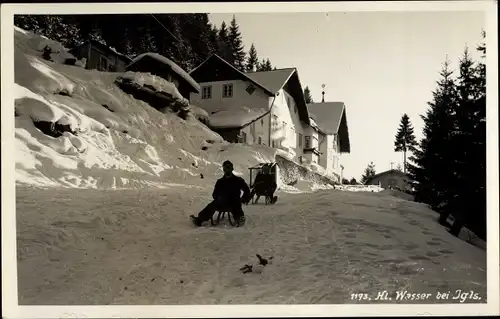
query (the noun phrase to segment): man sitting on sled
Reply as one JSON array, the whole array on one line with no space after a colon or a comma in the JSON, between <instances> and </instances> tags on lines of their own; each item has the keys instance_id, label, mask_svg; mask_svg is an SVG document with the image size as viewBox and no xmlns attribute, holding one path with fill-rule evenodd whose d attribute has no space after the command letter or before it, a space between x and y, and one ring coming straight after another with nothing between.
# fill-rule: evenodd
<instances>
[{"instance_id":1,"label":"man sitting on sled","mask_svg":"<svg viewBox=\"0 0 500 319\"><path fill-rule=\"evenodd\" d=\"M233 174L233 164L229 161L225 161L222 166L223 166L224 176L216 181L212 196L214 200L205 207L197 216L191 215L190 217L192 221L197 227L201 226L203 222L210 220L214 213L222 210L231 212L235 220L237 225L242 226L245 221L244 213L242 209L242 203L248 203L250 200L250 190L244 179ZM243 191L243 196L241 196L241 191Z\"/></svg>"}]
</instances>

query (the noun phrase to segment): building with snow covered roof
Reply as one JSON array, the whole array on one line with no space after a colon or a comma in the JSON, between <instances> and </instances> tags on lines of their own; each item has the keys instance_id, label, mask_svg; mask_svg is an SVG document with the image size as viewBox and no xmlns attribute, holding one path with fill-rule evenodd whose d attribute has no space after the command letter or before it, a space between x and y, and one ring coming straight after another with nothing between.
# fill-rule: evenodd
<instances>
[{"instance_id":1,"label":"building with snow covered roof","mask_svg":"<svg viewBox=\"0 0 500 319\"><path fill-rule=\"evenodd\" d=\"M124 72L127 66L131 61L131 59L125 55L118 52L113 48L107 46L95 40L88 40L83 43L73 48L69 52L79 59L85 58L87 62L85 68L88 69L96 69L100 71L119 72Z\"/></svg>"},{"instance_id":2,"label":"building with snow covered roof","mask_svg":"<svg viewBox=\"0 0 500 319\"><path fill-rule=\"evenodd\" d=\"M190 99L190 93L200 93L200 86L188 73L170 59L157 53L148 52L139 55L133 59L131 63L126 67L126 71L149 73L160 77L174 84L182 96L188 100Z\"/></svg>"},{"instance_id":3,"label":"building with snow covered roof","mask_svg":"<svg viewBox=\"0 0 500 319\"><path fill-rule=\"evenodd\" d=\"M314 122L319 137L317 143L318 150L321 155L319 157L319 165L329 171L339 174L341 169L340 160L341 153L350 153L350 142L347 121L346 108L344 102L322 102L320 103L313 103L307 104L308 109Z\"/></svg>"},{"instance_id":4,"label":"building with snow covered roof","mask_svg":"<svg viewBox=\"0 0 500 319\"><path fill-rule=\"evenodd\" d=\"M330 173L335 173L333 169L334 165L329 165L325 157L334 158L333 153L322 152L323 144L330 143L329 149L334 149L334 134L326 134L311 116L303 92L297 69L293 68L286 68L269 71L249 72L245 73L240 71L219 56L214 54L189 73L200 85L202 91L198 94L192 93L190 100L208 112L209 116L208 123L209 127L221 135L226 141L250 144L260 144L284 150L301 163L309 163L321 166Z\"/></svg>"}]
</instances>

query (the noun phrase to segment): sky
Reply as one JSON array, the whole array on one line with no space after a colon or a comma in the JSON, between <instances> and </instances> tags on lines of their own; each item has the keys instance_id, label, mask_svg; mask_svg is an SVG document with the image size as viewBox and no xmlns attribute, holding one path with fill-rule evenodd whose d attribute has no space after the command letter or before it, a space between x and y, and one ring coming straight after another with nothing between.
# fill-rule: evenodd
<instances>
[{"instance_id":1,"label":"sky","mask_svg":"<svg viewBox=\"0 0 500 319\"><path fill-rule=\"evenodd\" d=\"M296 67L303 87L309 86L315 102L321 102L321 85L325 83L325 102L340 101L345 102L351 147L351 153L341 155L341 162L344 167L343 177L360 179L369 162L374 162L377 173L384 171L403 163L403 154L394 152L394 140L402 115L407 112L414 127L417 139L421 139L423 123L420 117L427 109L443 63L448 56L455 70L467 44L474 59L480 59L474 48L481 40L481 32L485 27L484 11L442 12L360 12L284 13L234 13L242 35L246 52L254 42L260 59L268 57L276 68ZM209 15L212 23L218 26L224 21L229 24L234 14L218 13Z\"/></svg>"}]
</instances>

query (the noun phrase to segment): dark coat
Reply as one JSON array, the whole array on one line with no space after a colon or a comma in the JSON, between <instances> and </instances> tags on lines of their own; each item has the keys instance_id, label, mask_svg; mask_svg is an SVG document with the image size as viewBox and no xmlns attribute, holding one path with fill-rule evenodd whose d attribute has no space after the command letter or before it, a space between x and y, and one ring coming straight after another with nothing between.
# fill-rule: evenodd
<instances>
[{"instance_id":1,"label":"dark coat","mask_svg":"<svg viewBox=\"0 0 500 319\"><path fill-rule=\"evenodd\" d=\"M238 176L232 174L227 177L225 176L217 180L214 189L212 196L214 200L223 202L229 204L240 204L247 201L250 196L250 190L247 184L244 179ZM243 196L241 196L241 191L243 191Z\"/></svg>"},{"instance_id":2,"label":"dark coat","mask_svg":"<svg viewBox=\"0 0 500 319\"><path fill-rule=\"evenodd\" d=\"M254 189L256 194L259 195L263 195L267 193L268 192L273 194L277 187L277 185L273 175L269 174L259 173L256 177L254 184Z\"/></svg>"}]
</instances>

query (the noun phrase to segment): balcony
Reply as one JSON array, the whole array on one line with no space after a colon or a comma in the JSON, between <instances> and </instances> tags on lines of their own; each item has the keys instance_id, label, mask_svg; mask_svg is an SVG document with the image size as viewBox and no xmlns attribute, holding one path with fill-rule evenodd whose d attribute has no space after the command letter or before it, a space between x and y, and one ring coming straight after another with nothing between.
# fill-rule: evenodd
<instances>
[{"instance_id":1,"label":"balcony","mask_svg":"<svg viewBox=\"0 0 500 319\"><path fill-rule=\"evenodd\" d=\"M306 147L308 148L304 148L303 151L304 154L312 153L317 155L319 156L321 154L318 149L317 147Z\"/></svg>"}]
</instances>

